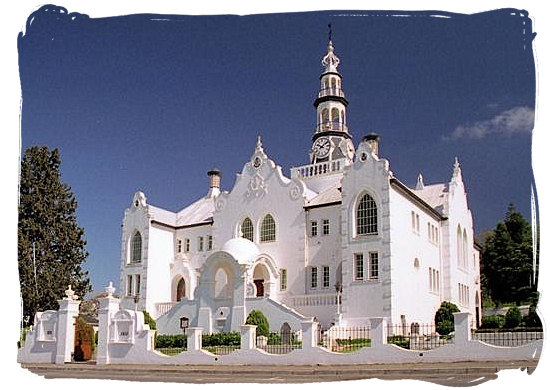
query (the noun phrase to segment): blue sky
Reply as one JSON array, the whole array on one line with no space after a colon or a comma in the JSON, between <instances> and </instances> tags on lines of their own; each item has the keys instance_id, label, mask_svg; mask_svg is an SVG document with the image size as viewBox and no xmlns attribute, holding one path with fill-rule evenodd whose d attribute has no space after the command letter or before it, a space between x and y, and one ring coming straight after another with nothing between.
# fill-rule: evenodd
<instances>
[{"instance_id":1,"label":"blue sky","mask_svg":"<svg viewBox=\"0 0 550 390\"><path fill-rule=\"evenodd\" d=\"M111 280L118 284L122 216L135 191L144 190L151 204L175 211L206 194L208 187L207 171L216 166L223 172L222 189L230 190L236 175L252 153L257 135L261 135L266 152L289 174L290 167L306 164L315 122L314 99L327 42L327 23L332 23L335 52L340 58L344 89L349 102L348 125L356 143L371 131L381 135L381 156L389 159L393 174L412 187L421 172L426 184L449 181L455 155L460 161L477 232L496 226L511 202L528 218L533 177L531 166L531 133L536 93L535 64L531 44L531 19L511 9L470 15L439 12L342 11L239 16L131 15L105 18L72 14L80 9L50 11L37 13L18 42L19 66L22 95L21 148L43 144L61 151L63 180L72 187L79 203L78 222L85 229L90 255L86 265L95 289L100 290Z\"/></svg>"}]
</instances>

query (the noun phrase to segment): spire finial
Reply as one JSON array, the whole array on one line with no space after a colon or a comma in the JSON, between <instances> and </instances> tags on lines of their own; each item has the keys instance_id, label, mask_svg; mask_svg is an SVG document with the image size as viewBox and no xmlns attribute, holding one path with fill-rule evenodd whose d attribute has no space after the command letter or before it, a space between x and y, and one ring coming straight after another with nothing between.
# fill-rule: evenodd
<instances>
[{"instance_id":1,"label":"spire finial","mask_svg":"<svg viewBox=\"0 0 550 390\"><path fill-rule=\"evenodd\" d=\"M328 24L329 32L329 37L328 39L330 43L332 40L332 30L331 23Z\"/></svg>"}]
</instances>

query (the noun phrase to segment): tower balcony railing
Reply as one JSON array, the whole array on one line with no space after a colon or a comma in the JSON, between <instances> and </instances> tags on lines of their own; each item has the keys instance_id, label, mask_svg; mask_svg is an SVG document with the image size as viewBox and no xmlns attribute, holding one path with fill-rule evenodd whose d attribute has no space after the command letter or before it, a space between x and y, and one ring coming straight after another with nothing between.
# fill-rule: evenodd
<instances>
[{"instance_id":1,"label":"tower balcony railing","mask_svg":"<svg viewBox=\"0 0 550 390\"><path fill-rule=\"evenodd\" d=\"M317 133L325 131L343 131L347 132L348 130L347 126L345 123L338 121L325 121L321 123L320 123L316 126L315 131Z\"/></svg>"},{"instance_id":2,"label":"tower balcony railing","mask_svg":"<svg viewBox=\"0 0 550 390\"><path fill-rule=\"evenodd\" d=\"M341 159L323 162L296 167L291 169L291 178L300 178L305 179L307 178L330 174L336 172L340 172L346 165L346 158Z\"/></svg>"},{"instance_id":3,"label":"tower balcony railing","mask_svg":"<svg viewBox=\"0 0 550 390\"><path fill-rule=\"evenodd\" d=\"M318 98L321 98L327 96L335 96L345 98L344 91L340 88L332 87L328 87L330 88L324 88L318 91Z\"/></svg>"}]
</instances>

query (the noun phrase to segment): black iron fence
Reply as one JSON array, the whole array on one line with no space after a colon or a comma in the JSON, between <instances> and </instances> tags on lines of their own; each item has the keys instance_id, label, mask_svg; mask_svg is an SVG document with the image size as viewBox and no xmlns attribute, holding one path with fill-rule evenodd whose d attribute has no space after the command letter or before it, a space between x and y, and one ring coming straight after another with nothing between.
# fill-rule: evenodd
<instances>
[{"instance_id":1,"label":"black iron fence","mask_svg":"<svg viewBox=\"0 0 550 390\"><path fill-rule=\"evenodd\" d=\"M447 334L439 334L436 330L435 325L414 323L409 325L393 324L388 324L387 333L387 343L396 345L403 348L413 350L428 350L437 348L443 345L453 343L454 333L450 332Z\"/></svg>"},{"instance_id":2,"label":"black iron fence","mask_svg":"<svg viewBox=\"0 0 550 390\"><path fill-rule=\"evenodd\" d=\"M472 330L472 340L479 340L491 345L507 347L515 347L529 344L538 340L543 339L543 328L526 328L504 329L498 329L482 329Z\"/></svg>"},{"instance_id":3,"label":"black iron fence","mask_svg":"<svg viewBox=\"0 0 550 390\"><path fill-rule=\"evenodd\" d=\"M356 351L362 348L371 346L370 328L366 327L335 327L328 329L318 329L318 345L326 348L333 352L347 353Z\"/></svg>"},{"instance_id":4,"label":"black iron fence","mask_svg":"<svg viewBox=\"0 0 550 390\"><path fill-rule=\"evenodd\" d=\"M297 349L302 349L302 341L299 334L291 331L287 332L283 331L281 332L271 332L266 336L260 335L256 336L256 347L272 354L285 354Z\"/></svg>"}]
</instances>

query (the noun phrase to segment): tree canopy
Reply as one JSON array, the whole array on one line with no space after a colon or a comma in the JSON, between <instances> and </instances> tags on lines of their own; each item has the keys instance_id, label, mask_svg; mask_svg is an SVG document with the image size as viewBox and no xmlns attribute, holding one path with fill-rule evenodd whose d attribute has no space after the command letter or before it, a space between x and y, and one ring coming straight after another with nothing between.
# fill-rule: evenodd
<instances>
[{"instance_id":1,"label":"tree canopy","mask_svg":"<svg viewBox=\"0 0 550 390\"><path fill-rule=\"evenodd\" d=\"M505 220L498 223L495 229L488 234L484 243L481 257L482 261L481 265L482 281L485 296L489 296L493 301L501 303L525 303L536 291L536 265L533 261L533 243L530 225L514 206L510 205L506 214Z\"/></svg>"},{"instance_id":2,"label":"tree canopy","mask_svg":"<svg viewBox=\"0 0 550 390\"><path fill-rule=\"evenodd\" d=\"M84 231L77 223L76 216L77 203L70 186L61 182L60 177L61 158L58 149L50 151L47 147L34 146L27 149L21 161L18 216L18 263L21 293L23 304L23 315L32 321L37 311L54 310L58 308L57 300L62 298L66 289L70 284L77 295L82 296L92 289L87 273L81 266L88 256L85 246Z\"/></svg>"}]
</instances>

